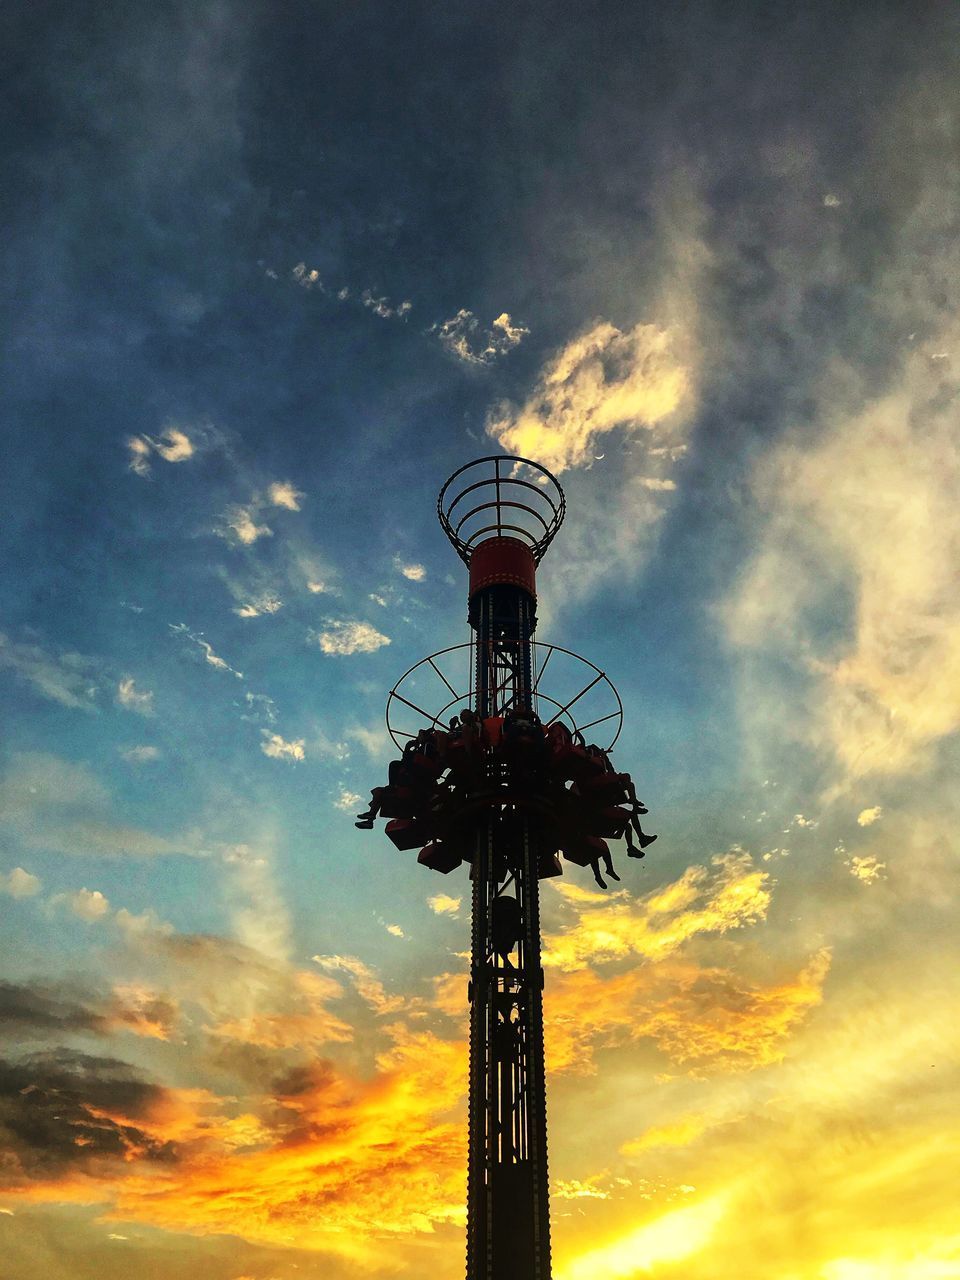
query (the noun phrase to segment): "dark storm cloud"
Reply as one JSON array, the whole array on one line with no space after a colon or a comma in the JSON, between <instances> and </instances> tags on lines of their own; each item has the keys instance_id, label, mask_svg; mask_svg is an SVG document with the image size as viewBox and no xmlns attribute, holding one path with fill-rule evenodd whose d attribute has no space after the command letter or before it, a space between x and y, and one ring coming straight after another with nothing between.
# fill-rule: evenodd
<instances>
[{"instance_id":1,"label":"dark storm cloud","mask_svg":"<svg viewBox=\"0 0 960 1280\"><path fill-rule=\"evenodd\" d=\"M147 993L104 994L83 990L75 984L67 982L61 984L0 982L0 1038L15 1038L20 1041L76 1032L106 1035L123 1028L164 1039L177 1016L177 1004L161 994Z\"/></svg>"},{"instance_id":2,"label":"dark storm cloud","mask_svg":"<svg viewBox=\"0 0 960 1280\"><path fill-rule=\"evenodd\" d=\"M34 1034L62 1033L66 1031L91 1031L103 1035L109 1028L109 1020L76 993L62 987L0 982L0 1034L22 1035L26 1032Z\"/></svg>"},{"instance_id":3,"label":"dark storm cloud","mask_svg":"<svg viewBox=\"0 0 960 1280\"><path fill-rule=\"evenodd\" d=\"M173 1143L159 1141L136 1124L165 1094L161 1088L143 1079L132 1067L116 1059L96 1057L65 1049L35 1054L18 1061L0 1060L0 1130L5 1150L15 1156L22 1176L48 1178L73 1167L106 1158L124 1158L136 1154L140 1159L168 1161L176 1157Z\"/></svg>"}]
</instances>

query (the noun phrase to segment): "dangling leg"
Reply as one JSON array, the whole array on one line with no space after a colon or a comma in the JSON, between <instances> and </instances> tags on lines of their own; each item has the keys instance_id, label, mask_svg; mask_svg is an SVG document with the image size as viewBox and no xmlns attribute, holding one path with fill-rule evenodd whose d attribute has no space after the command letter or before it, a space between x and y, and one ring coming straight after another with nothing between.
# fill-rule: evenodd
<instances>
[{"instance_id":1,"label":"dangling leg","mask_svg":"<svg viewBox=\"0 0 960 1280\"><path fill-rule=\"evenodd\" d=\"M644 833L640 825L638 818L634 816L631 820L631 824L637 836L640 847L644 849L658 839L657 835L648 835Z\"/></svg>"},{"instance_id":2,"label":"dangling leg","mask_svg":"<svg viewBox=\"0 0 960 1280\"><path fill-rule=\"evenodd\" d=\"M600 875L599 864L598 859L594 858L591 862L594 877L598 885L603 889L607 889L607 885Z\"/></svg>"},{"instance_id":3,"label":"dangling leg","mask_svg":"<svg viewBox=\"0 0 960 1280\"><path fill-rule=\"evenodd\" d=\"M386 788L382 787L374 787L371 792L371 800L367 812L357 815L355 826L361 829L373 829L374 819L378 816Z\"/></svg>"},{"instance_id":4,"label":"dangling leg","mask_svg":"<svg viewBox=\"0 0 960 1280\"><path fill-rule=\"evenodd\" d=\"M628 823L624 832L624 836L626 843L628 856L634 858L643 858L645 855L643 849L636 846L634 842L632 824Z\"/></svg>"},{"instance_id":5,"label":"dangling leg","mask_svg":"<svg viewBox=\"0 0 960 1280\"><path fill-rule=\"evenodd\" d=\"M610 854L609 848L603 856L604 867L606 872L616 881L620 881L620 877L616 872L613 865L611 853Z\"/></svg>"}]
</instances>

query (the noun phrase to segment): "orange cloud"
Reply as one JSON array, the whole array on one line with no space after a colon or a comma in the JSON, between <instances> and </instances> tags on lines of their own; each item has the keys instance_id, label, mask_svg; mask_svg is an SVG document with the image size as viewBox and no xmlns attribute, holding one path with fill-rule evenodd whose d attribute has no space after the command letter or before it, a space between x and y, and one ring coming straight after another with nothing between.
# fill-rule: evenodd
<instances>
[{"instance_id":1,"label":"orange cloud","mask_svg":"<svg viewBox=\"0 0 960 1280\"><path fill-rule=\"evenodd\" d=\"M595 1049L649 1038L674 1064L691 1064L697 1071L750 1069L782 1060L790 1036L811 1009L821 1002L823 983L831 960L827 950L816 953L799 975L769 986L755 985L729 969L676 961L633 969L607 977L587 969L550 978L545 999L546 1060L551 1072L593 1073Z\"/></svg>"}]
</instances>

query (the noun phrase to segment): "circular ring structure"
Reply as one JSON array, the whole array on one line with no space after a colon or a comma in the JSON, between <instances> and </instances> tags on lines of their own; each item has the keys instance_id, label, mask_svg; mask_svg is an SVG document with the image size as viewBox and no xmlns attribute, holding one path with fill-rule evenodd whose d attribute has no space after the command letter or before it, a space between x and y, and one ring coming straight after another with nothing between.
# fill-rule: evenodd
<instances>
[{"instance_id":1,"label":"circular ring structure","mask_svg":"<svg viewBox=\"0 0 960 1280\"><path fill-rule=\"evenodd\" d=\"M469 565L472 552L478 544L490 538L516 538L529 548L538 565L563 520L565 512L565 497L559 482L545 467L531 460L515 456L490 455L470 462L453 473L443 485L438 498L438 517L446 535L464 562Z\"/></svg>"},{"instance_id":2,"label":"circular ring structure","mask_svg":"<svg viewBox=\"0 0 960 1280\"><path fill-rule=\"evenodd\" d=\"M622 729L623 709L619 693L605 673L588 660L570 650L544 642L530 642L533 671L533 707L545 726L561 718L573 733L583 733L604 724L601 746L611 751ZM392 739L400 749L423 728L447 729L449 716L473 704L474 643L465 643L440 650L411 666L398 680L388 696L386 706L386 725ZM541 681L548 670L552 693L545 693Z\"/></svg>"}]
</instances>

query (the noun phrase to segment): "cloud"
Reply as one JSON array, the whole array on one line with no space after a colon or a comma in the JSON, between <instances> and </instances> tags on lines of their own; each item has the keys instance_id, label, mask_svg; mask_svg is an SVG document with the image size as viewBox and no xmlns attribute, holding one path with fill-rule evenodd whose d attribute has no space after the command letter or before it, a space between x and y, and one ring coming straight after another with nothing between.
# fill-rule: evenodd
<instances>
[{"instance_id":1,"label":"cloud","mask_svg":"<svg viewBox=\"0 0 960 1280\"><path fill-rule=\"evenodd\" d=\"M151 475L151 458L156 456L169 463L185 462L195 454L194 444L184 431L177 427L170 426L164 429L156 440L144 434L127 438L126 444L129 454L129 469L142 478Z\"/></svg>"},{"instance_id":2,"label":"cloud","mask_svg":"<svg viewBox=\"0 0 960 1280\"><path fill-rule=\"evenodd\" d=\"M279 734L264 728L261 732L262 738L261 749L263 754L273 759L282 760L302 761L305 757L305 739L287 741Z\"/></svg>"},{"instance_id":3,"label":"cloud","mask_svg":"<svg viewBox=\"0 0 960 1280\"><path fill-rule=\"evenodd\" d=\"M252 618L260 616L276 614L283 606L283 601L277 596L268 594L234 608L233 612L240 618Z\"/></svg>"},{"instance_id":4,"label":"cloud","mask_svg":"<svg viewBox=\"0 0 960 1280\"><path fill-rule=\"evenodd\" d=\"M684 1147L695 1141L706 1132L710 1125L706 1117L698 1115L688 1115L666 1124L651 1127L638 1138L628 1141L621 1146L621 1153L628 1157L640 1156L647 1151L659 1148Z\"/></svg>"},{"instance_id":5,"label":"cloud","mask_svg":"<svg viewBox=\"0 0 960 1280\"><path fill-rule=\"evenodd\" d=\"M648 1040L675 1065L691 1069L699 1075L753 1070L782 1061L790 1046L790 1039L823 998L823 987L830 964L830 952L821 948L797 973L766 983L750 980L727 966L702 964L676 957L606 974L589 969L551 975L545 1013L546 1059L550 1072L588 1075L596 1070L595 1050Z\"/></svg>"},{"instance_id":6,"label":"cloud","mask_svg":"<svg viewBox=\"0 0 960 1280\"><path fill-rule=\"evenodd\" d=\"M878 393L849 368L833 369L821 386L819 429L792 432L757 464L751 478L757 525L754 551L722 609L728 635L743 655L744 704L764 742L783 694L781 673L790 669L808 688L793 734L833 763L836 787L845 788L860 778L907 773L925 767L934 748L960 727L960 592L955 573L960 535L960 509L955 501L960 475L953 406L958 384L947 369L931 362L923 351L911 350L894 369L885 389Z\"/></svg>"},{"instance_id":7,"label":"cloud","mask_svg":"<svg viewBox=\"0 0 960 1280\"><path fill-rule=\"evenodd\" d=\"M529 334L529 329L512 321L508 312L501 313L489 327L484 327L471 310L461 309L453 317L432 326L428 332L434 333L445 350L465 363L475 365L489 365L514 348Z\"/></svg>"},{"instance_id":8,"label":"cloud","mask_svg":"<svg viewBox=\"0 0 960 1280\"><path fill-rule=\"evenodd\" d=\"M0 779L0 811L3 823L14 836L28 847L81 856L108 857L145 857L178 853L195 855L198 851L192 839L176 840L139 828L117 823L109 792L86 766L43 753L17 753L11 757L5 774Z\"/></svg>"},{"instance_id":9,"label":"cloud","mask_svg":"<svg viewBox=\"0 0 960 1280\"><path fill-rule=\"evenodd\" d=\"M98 678L94 661L68 650L53 656L38 645L15 643L0 631L0 669L8 668L47 699L72 709L94 710L98 689Z\"/></svg>"},{"instance_id":10,"label":"cloud","mask_svg":"<svg viewBox=\"0 0 960 1280\"><path fill-rule=\"evenodd\" d=\"M125 676L120 679L117 687L116 698L118 705L142 715L149 716L153 714L153 699L154 695L152 691L142 690L137 689L134 678L130 676Z\"/></svg>"},{"instance_id":11,"label":"cloud","mask_svg":"<svg viewBox=\"0 0 960 1280\"><path fill-rule=\"evenodd\" d=\"M361 292L360 298L362 305L382 318L395 318L404 319L413 308L413 303L409 300L405 300L395 305L386 297L377 297L370 289L366 289Z\"/></svg>"},{"instance_id":12,"label":"cloud","mask_svg":"<svg viewBox=\"0 0 960 1280\"><path fill-rule=\"evenodd\" d=\"M864 809L858 814L857 821L858 825L862 827L866 827L871 825L878 821L882 815L883 811L881 806L876 806Z\"/></svg>"},{"instance_id":13,"label":"cloud","mask_svg":"<svg viewBox=\"0 0 960 1280\"><path fill-rule=\"evenodd\" d=\"M368 727L356 725L350 726L345 730L345 736L348 740L358 742L370 758L376 760L382 759L392 747L392 743L385 729L382 724L378 724L374 727Z\"/></svg>"},{"instance_id":14,"label":"cloud","mask_svg":"<svg viewBox=\"0 0 960 1280\"><path fill-rule=\"evenodd\" d=\"M425 580L427 573L425 566L418 563L405 563L398 557L395 562L398 570L404 577L413 582L421 582Z\"/></svg>"},{"instance_id":15,"label":"cloud","mask_svg":"<svg viewBox=\"0 0 960 1280\"><path fill-rule=\"evenodd\" d=\"M349 977L362 999L378 1014L393 1014L409 1007L410 1002L405 995L389 996L386 992L380 979L372 969L357 957L340 955L313 955L312 960L327 972L344 974Z\"/></svg>"},{"instance_id":16,"label":"cloud","mask_svg":"<svg viewBox=\"0 0 960 1280\"><path fill-rule=\"evenodd\" d=\"M277 481L270 484L267 493L267 500L270 505L296 512L301 510L300 501L305 495L288 481Z\"/></svg>"},{"instance_id":17,"label":"cloud","mask_svg":"<svg viewBox=\"0 0 960 1280\"><path fill-rule=\"evenodd\" d=\"M460 897L455 897L445 894L439 894L429 897L427 902L433 912L439 915L447 915L451 916L456 915L460 908L462 900Z\"/></svg>"},{"instance_id":18,"label":"cloud","mask_svg":"<svg viewBox=\"0 0 960 1280\"><path fill-rule=\"evenodd\" d=\"M17 1062L0 1061L0 1105L9 1159L8 1188L12 1193L32 1179L54 1179L73 1169L102 1173L111 1166L119 1173L128 1161L138 1160L148 1169L152 1162L172 1160L173 1152L168 1144L153 1137L136 1123L149 1114L152 1105L161 1100L164 1092L123 1062L62 1049L35 1053Z\"/></svg>"},{"instance_id":19,"label":"cloud","mask_svg":"<svg viewBox=\"0 0 960 1280\"><path fill-rule=\"evenodd\" d=\"M137 745L129 748L120 749L120 756L129 763L137 765L153 762L160 758L162 752L154 745Z\"/></svg>"},{"instance_id":20,"label":"cloud","mask_svg":"<svg viewBox=\"0 0 960 1280\"><path fill-rule=\"evenodd\" d=\"M259 538L272 536L273 530L265 524L256 524L256 517L259 511L259 504L254 502L245 506L241 504L233 504L223 513L220 525L214 530L222 537L249 546L256 542Z\"/></svg>"},{"instance_id":21,"label":"cloud","mask_svg":"<svg viewBox=\"0 0 960 1280\"><path fill-rule=\"evenodd\" d=\"M120 1029L152 1038L167 1039L177 1013L176 1003L135 983L118 986L108 995L83 989L76 984L29 982L20 983L0 982L0 1023L22 1041L51 1036L61 1037L73 1032L90 1032L104 1037Z\"/></svg>"},{"instance_id":22,"label":"cloud","mask_svg":"<svg viewBox=\"0 0 960 1280\"><path fill-rule=\"evenodd\" d=\"M543 963L547 967L570 971L629 957L666 958L692 937L702 934L721 934L764 920L771 900L771 879L768 872L755 868L749 855L737 850L713 858L709 866L693 865L678 880L636 899L626 890L611 894L584 889L572 883L560 883L554 890L574 912L572 921L545 936Z\"/></svg>"},{"instance_id":23,"label":"cloud","mask_svg":"<svg viewBox=\"0 0 960 1280\"><path fill-rule=\"evenodd\" d=\"M318 645L324 653L332 655L348 655L373 652L382 647L391 643L390 638L377 631L370 623L348 620L334 620L324 623L324 630L308 632L308 640Z\"/></svg>"},{"instance_id":24,"label":"cloud","mask_svg":"<svg viewBox=\"0 0 960 1280\"><path fill-rule=\"evenodd\" d=\"M352 792L341 786L337 799L333 802L335 807L344 812L351 813L358 812L363 803L363 798L360 794Z\"/></svg>"},{"instance_id":25,"label":"cloud","mask_svg":"<svg viewBox=\"0 0 960 1280\"><path fill-rule=\"evenodd\" d=\"M90 923L104 919L110 913L110 904L101 891L97 890L91 891L84 887L73 893L57 895L52 902L63 901L77 917Z\"/></svg>"},{"instance_id":26,"label":"cloud","mask_svg":"<svg viewBox=\"0 0 960 1280\"><path fill-rule=\"evenodd\" d=\"M220 848L221 862L227 874L227 896L231 906L231 922L234 934L244 945L267 956L274 963L287 964L291 948L290 937L291 930L289 914L278 885L275 870L275 839L270 831L263 831L256 841L229 844Z\"/></svg>"},{"instance_id":27,"label":"cloud","mask_svg":"<svg viewBox=\"0 0 960 1280\"><path fill-rule=\"evenodd\" d=\"M724 1193L709 1198L698 1204L662 1214L606 1244L586 1250L558 1269L557 1280L589 1280L601 1276L613 1280L633 1280L637 1275L679 1262L706 1248L726 1213L730 1197Z\"/></svg>"},{"instance_id":28,"label":"cloud","mask_svg":"<svg viewBox=\"0 0 960 1280\"><path fill-rule=\"evenodd\" d=\"M486 431L508 453L532 458L556 473L591 462L601 436L619 428L626 436L649 431L688 409L692 392L692 373L678 356L673 334L653 324L639 324L624 333L606 320L598 322L568 343L544 366L533 392L519 408L503 402L490 411Z\"/></svg>"},{"instance_id":29,"label":"cloud","mask_svg":"<svg viewBox=\"0 0 960 1280\"><path fill-rule=\"evenodd\" d=\"M18 866L7 873L0 872L0 892L15 899L21 899L34 896L40 892L41 882L39 878Z\"/></svg>"},{"instance_id":30,"label":"cloud","mask_svg":"<svg viewBox=\"0 0 960 1280\"><path fill-rule=\"evenodd\" d=\"M886 864L881 862L873 855L866 856L853 856L845 862L852 876L863 883L870 884L885 878L883 874L886 868Z\"/></svg>"},{"instance_id":31,"label":"cloud","mask_svg":"<svg viewBox=\"0 0 960 1280\"><path fill-rule=\"evenodd\" d=\"M406 935L402 927L394 923L385 925L387 933L393 936L402 939L406 937Z\"/></svg>"},{"instance_id":32,"label":"cloud","mask_svg":"<svg viewBox=\"0 0 960 1280\"><path fill-rule=\"evenodd\" d=\"M214 652L212 646L202 637L202 633L194 633L183 623L168 624L173 633L183 637L198 647L203 653L205 662L216 669L228 672L241 681L244 677L242 673L233 668L223 659Z\"/></svg>"},{"instance_id":33,"label":"cloud","mask_svg":"<svg viewBox=\"0 0 960 1280\"><path fill-rule=\"evenodd\" d=\"M304 262L299 262L291 271L291 277L303 288L307 290L317 289L321 293L325 291L319 272L316 268L308 268Z\"/></svg>"}]
</instances>

